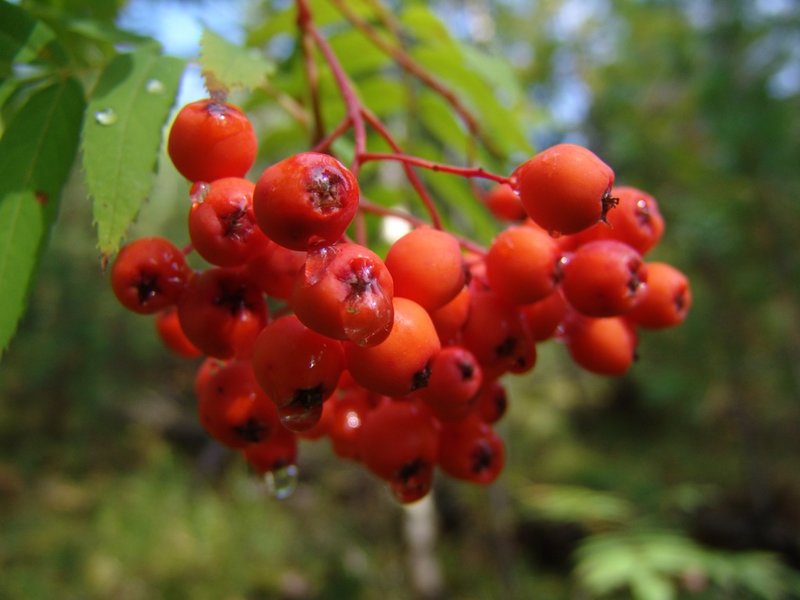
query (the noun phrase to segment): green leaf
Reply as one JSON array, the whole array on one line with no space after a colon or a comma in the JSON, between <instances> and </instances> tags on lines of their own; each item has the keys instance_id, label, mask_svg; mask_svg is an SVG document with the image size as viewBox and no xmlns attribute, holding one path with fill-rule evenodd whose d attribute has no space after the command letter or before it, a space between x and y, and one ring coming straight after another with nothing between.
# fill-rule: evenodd
<instances>
[{"instance_id":1,"label":"green leaf","mask_svg":"<svg viewBox=\"0 0 800 600\"><path fill-rule=\"evenodd\" d=\"M220 89L226 91L236 87L255 88L264 85L275 69L273 63L257 52L240 45L234 44L209 29L205 29L201 38L200 63L209 91Z\"/></svg>"},{"instance_id":2,"label":"green leaf","mask_svg":"<svg viewBox=\"0 0 800 600\"><path fill-rule=\"evenodd\" d=\"M49 232L57 214L61 191L69 174L77 149L84 107L82 87L73 79L68 79L41 90L33 95L9 123L0 142L0 221L0 288L3 292L0 301L0 351L4 350L12 338L24 309L30 286Z\"/></svg>"},{"instance_id":3,"label":"green leaf","mask_svg":"<svg viewBox=\"0 0 800 600\"><path fill-rule=\"evenodd\" d=\"M88 190L93 199L93 212L98 231L98 247L105 257L116 251L122 238L151 190L164 126L176 96L183 65L180 59L158 55L152 48L144 48L132 53L118 55L104 70L89 104L83 130L83 162Z\"/></svg>"}]
</instances>

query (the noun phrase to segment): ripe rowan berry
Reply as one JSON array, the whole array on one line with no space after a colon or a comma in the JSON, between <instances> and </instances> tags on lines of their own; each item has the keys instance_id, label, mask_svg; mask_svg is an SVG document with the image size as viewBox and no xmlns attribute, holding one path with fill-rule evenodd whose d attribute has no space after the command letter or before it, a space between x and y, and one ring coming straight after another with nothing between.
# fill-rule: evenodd
<instances>
[{"instance_id":1,"label":"ripe rowan berry","mask_svg":"<svg viewBox=\"0 0 800 600\"><path fill-rule=\"evenodd\" d=\"M450 302L434 310L429 312L439 337L443 344L452 343L457 342L462 328L467 319L470 302L470 294L469 289L466 285Z\"/></svg>"},{"instance_id":2,"label":"ripe rowan berry","mask_svg":"<svg viewBox=\"0 0 800 600\"><path fill-rule=\"evenodd\" d=\"M306 260L307 252L290 250L269 240L265 235L266 242L247 261L244 268L250 280L257 284L264 293L271 297L286 300L290 297L296 279Z\"/></svg>"},{"instance_id":3,"label":"ripe rowan berry","mask_svg":"<svg viewBox=\"0 0 800 600\"><path fill-rule=\"evenodd\" d=\"M580 246L564 263L561 287L566 299L571 306L585 315L597 317L617 316L626 313L640 301L646 291L647 267L639 253L625 243L614 240L598 240Z\"/></svg>"},{"instance_id":4,"label":"ripe rowan berry","mask_svg":"<svg viewBox=\"0 0 800 600\"><path fill-rule=\"evenodd\" d=\"M254 194L254 206L257 222L270 239L290 249L297 250L306 250L311 246L334 243L341 238L357 211L360 194L358 183L353 173L332 156L311 152L305 152L291 156L265 169L257 181Z\"/></svg>"},{"instance_id":5,"label":"ripe rowan berry","mask_svg":"<svg viewBox=\"0 0 800 600\"><path fill-rule=\"evenodd\" d=\"M281 420L285 427L300 431L310 428L320 420L323 403L334 391L344 368L344 356L341 343L318 333L304 326L295 315L285 315L268 324L261 332L255 342L252 359L253 368L259 384L280 410Z\"/></svg>"},{"instance_id":6,"label":"ripe rowan berry","mask_svg":"<svg viewBox=\"0 0 800 600\"><path fill-rule=\"evenodd\" d=\"M318 247L309 252L304 267L297 275L289 303L298 318L308 327L331 338L351 341L359 345L368 346L382 342L388 336L393 320L393 280L384 263L379 256L367 248L358 244L344 242L333 245Z\"/></svg>"},{"instance_id":7,"label":"ripe rowan berry","mask_svg":"<svg viewBox=\"0 0 800 600\"><path fill-rule=\"evenodd\" d=\"M234 448L240 448L266 439L279 427L278 412L275 406L258 386L249 361L232 361L222 364L216 363L216 359L206 359L200 369L196 382L197 406L199 421L208 434L222 444Z\"/></svg>"},{"instance_id":8,"label":"ripe rowan berry","mask_svg":"<svg viewBox=\"0 0 800 600\"><path fill-rule=\"evenodd\" d=\"M638 326L650 329L659 329L678 325L685 319L692 304L692 296L688 278L680 271L667 263L659 262L648 262L647 267L648 271L647 288L641 300L626 316Z\"/></svg>"},{"instance_id":9,"label":"ripe rowan berry","mask_svg":"<svg viewBox=\"0 0 800 600\"><path fill-rule=\"evenodd\" d=\"M440 342L428 313L417 302L404 298L394 298L394 318L391 330L385 340L376 345L368 347L359 346L351 342L344 342L347 367L354 380L365 388L376 393L391 396L403 396L427 385L430 374L430 367L433 357L441 350Z\"/></svg>"},{"instance_id":10,"label":"ripe rowan berry","mask_svg":"<svg viewBox=\"0 0 800 600\"><path fill-rule=\"evenodd\" d=\"M592 226L575 234L561 237L557 240L563 250L573 250L582 244L601 239L613 239L626 243L643 255L652 249L661 239L664 229L664 221L655 198L646 192L630 186L617 186L612 188L611 195L618 201L614 209L609 211L604 222L599 222Z\"/></svg>"},{"instance_id":11,"label":"ripe rowan berry","mask_svg":"<svg viewBox=\"0 0 800 600\"><path fill-rule=\"evenodd\" d=\"M381 403L366 415L359 435L361 459L368 469L378 477L388 482L392 491L401 502L412 502L428 494L432 484L433 474L439 451L438 425L427 407L411 400L398 400Z\"/></svg>"},{"instance_id":12,"label":"ripe rowan berry","mask_svg":"<svg viewBox=\"0 0 800 600\"><path fill-rule=\"evenodd\" d=\"M506 371L521 372L529 370L534 366L536 358L535 346L523 326L519 306L511 304L492 290L479 288L473 284L470 288L470 303L469 314L462 330L461 343L474 354L484 370L484 377L490 374L499 375Z\"/></svg>"},{"instance_id":13,"label":"ripe rowan berry","mask_svg":"<svg viewBox=\"0 0 800 600\"><path fill-rule=\"evenodd\" d=\"M559 326L567 313L567 303L560 288L556 290L546 297L536 302L520 306L523 326L534 342L540 342L551 338L556 334Z\"/></svg>"},{"instance_id":14,"label":"ripe rowan berry","mask_svg":"<svg viewBox=\"0 0 800 600\"><path fill-rule=\"evenodd\" d=\"M527 214L523 206L518 193L511 185L505 183L496 185L489 190L484 197L484 201L487 207L494 217L500 220L507 221L518 222L523 221L527 218Z\"/></svg>"},{"instance_id":15,"label":"ripe rowan berry","mask_svg":"<svg viewBox=\"0 0 800 600\"><path fill-rule=\"evenodd\" d=\"M243 178L227 177L212 182L199 184L206 188L202 194L194 194L188 220L188 228L193 247L204 259L216 266L240 266L269 241L256 224L252 206L253 183Z\"/></svg>"},{"instance_id":16,"label":"ripe rowan berry","mask_svg":"<svg viewBox=\"0 0 800 600\"><path fill-rule=\"evenodd\" d=\"M443 423L439 436L439 445L438 464L444 472L455 478L483 485L491 484L499 475L505 463L505 444L489 424L483 421L475 414L459 421Z\"/></svg>"},{"instance_id":17,"label":"ripe rowan berry","mask_svg":"<svg viewBox=\"0 0 800 600\"><path fill-rule=\"evenodd\" d=\"M394 242L387 252L385 263L393 278L395 295L413 300L429 311L437 309L452 300L464 288L465 274L460 247L456 238L450 233L427 227L421 227L411 231Z\"/></svg>"},{"instance_id":18,"label":"ripe rowan berry","mask_svg":"<svg viewBox=\"0 0 800 600\"><path fill-rule=\"evenodd\" d=\"M360 449L360 439L361 429L368 413L374 409L369 399L369 393L363 388L346 390L341 396L337 396L329 402L331 406L331 418L328 433L333 451L339 457L356 461L361 460Z\"/></svg>"},{"instance_id":19,"label":"ripe rowan berry","mask_svg":"<svg viewBox=\"0 0 800 600\"><path fill-rule=\"evenodd\" d=\"M171 351L180 356L187 358L195 358L201 356L202 352L187 338L181 327L176 309L173 305L156 314L155 323L157 333L163 344Z\"/></svg>"},{"instance_id":20,"label":"ripe rowan berry","mask_svg":"<svg viewBox=\"0 0 800 600\"><path fill-rule=\"evenodd\" d=\"M242 450L243 456L256 473L263 474L280 470L297 463L298 441L295 433L279 425L272 434L259 442L247 445Z\"/></svg>"},{"instance_id":21,"label":"ripe rowan berry","mask_svg":"<svg viewBox=\"0 0 800 600\"><path fill-rule=\"evenodd\" d=\"M571 357L580 367L597 374L615 376L624 374L634 361L637 339L634 327L623 317L613 317L595 318L573 314L565 320L564 340Z\"/></svg>"},{"instance_id":22,"label":"ripe rowan berry","mask_svg":"<svg viewBox=\"0 0 800 600\"><path fill-rule=\"evenodd\" d=\"M508 399L505 386L500 381L496 380L484 381L484 384L477 397L475 409L476 414L485 422L489 424L497 423L506 413L508 408Z\"/></svg>"},{"instance_id":23,"label":"ripe rowan berry","mask_svg":"<svg viewBox=\"0 0 800 600\"><path fill-rule=\"evenodd\" d=\"M215 267L195 275L178 305L178 313L181 326L188 339L207 355L224 359L235 357L245 358L250 356L256 337L267 323L268 310L260 290L250 282L241 270Z\"/></svg>"},{"instance_id":24,"label":"ripe rowan berry","mask_svg":"<svg viewBox=\"0 0 800 600\"><path fill-rule=\"evenodd\" d=\"M134 312L141 314L152 314L176 303L183 293L191 276L191 270L187 264L183 252L167 239L160 237L144 237L136 240L122 247L116 258L111 271L111 284L113 292L122 305Z\"/></svg>"},{"instance_id":25,"label":"ripe rowan berry","mask_svg":"<svg viewBox=\"0 0 800 600\"><path fill-rule=\"evenodd\" d=\"M473 354L461 346L449 346L443 348L432 360L428 385L415 392L415 396L424 401L431 409L435 417L441 421L452 421L464 418L471 410L482 383L483 374L480 366Z\"/></svg>"},{"instance_id":26,"label":"ripe rowan berry","mask_svg":"<svg viewBox=\"0 0 800 600\"><path fill-rule=\"evenodd\" d=\"M543 230L525 226L516 226L505 229L493 241L486 256L486 273L491 288L502 297L514 304L528 304L544 298L553 292L560 278L559 261L561 257L557 242Z\"/></svg>"},{"instance_id":27,"label":"ripe rowan berry","mask_svg":"<svg viewBox=\"0 0 800 600\"><path fill-rule=\"evenodd\" d=\"M551 233L570 234L584 229L604 219L608 211L615 205L616 201L610 193L615 177L612 169L587 148L573 144L558 144L538 153L518 167L513 174L521 201L528 215L539 225Z\"/></svg>"},{"instance_id":28,"label":"ripe rowan berry","mask_svg":"<svg viewBox=\"0 0 800 600\"><path fill-rule=\"evenodd\" d=\"M175 167L182 175L192 182L201 181L209 182L225 177L243 177L254 163L257 151L257 140L252 124L246 115L234 105L209 99L204 99L187 104L180 110L171 126L168 138L168 153Z\"/></svg>"}]
</instances>

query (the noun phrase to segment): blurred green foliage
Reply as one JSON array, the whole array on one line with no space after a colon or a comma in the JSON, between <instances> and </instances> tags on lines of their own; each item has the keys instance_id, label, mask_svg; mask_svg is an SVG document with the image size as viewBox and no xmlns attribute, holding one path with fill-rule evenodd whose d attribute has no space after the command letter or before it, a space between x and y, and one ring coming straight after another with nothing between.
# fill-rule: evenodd
<instances>
[{"instance_id":1,"label":"blurred green foliage","mask_svg":"<svg viewBox=\"0 0 800 600\"><path fill-rule=\"evenodd\" d=\"M625 378L606 380L579 372L556 342L543 343L534 374L509 381L512 408L500 429L508 443L508 466L500 482L483 490L441 479L435 490L437 533L435 556L444 578L443 598L688 598L800 598L800 434L800 260L795 233L800 230L800 77L797 53L800 11L790 3L730 1L626 0L614 3L541 0L533 3L460 3L434 2L460 44L474 43L494 58L473 68L497 77L497 97L486 98L478 86L466 98L485 116L498 101L526 127L518 129L538 147L563 139L584 141L614 167L620 181L647 189L657 198L668 223L665 237L653 257L671 262L691 276L695 302L688 322L674 330L642 335L638 362ZM409 574L404 526L409 515L360 469L335 459L324 441L302 446L299 490L282 504L270 498L237 458L209 443L195 421L191 391L194 365L165 354L147 321L118 307L101 270L86 190L76 169L70 181L21 326L0 368L0 598L414 598L422 595ZM401 86L404 104L427 109L418 121L402 122L410 151L437 160L464 160L464 133L425 92ZM99 57L68 41L97 23L111 26L121 4L95 0L20 2L40 15L87 65ZM129 237L156 231L185 240L184 185L165 163ZM263 164L302 148L308 133L278 110L269 98L255 93L249 98L261 131ZM446 217L485 242L494 230L479 206ZM364 52L353 53L384 119L398 106L376 82ZM276 59L275 85L294 94L303 85L295 62ZM248 39L257 46L281 32L283 14L254 20ZM498 155L482 150L481 161L495 169L512 169L520 144L500 135L510 145ZM408 200L402 191L376 178L373 198L390 205ZM439 196L464 194L461 183L432 175L427 180ZM410 10L405 16L431 32L443 24ZM417 57L435 70L443 64L432 48L421 48ZM345 49L357 43L343 32L331 40ZM512 65L521 87L517 90L499 64ZM253 14L270 14L270 3L262 3ZM335 105L326 122L336 123Z\"/></svg>"}]
</instances>

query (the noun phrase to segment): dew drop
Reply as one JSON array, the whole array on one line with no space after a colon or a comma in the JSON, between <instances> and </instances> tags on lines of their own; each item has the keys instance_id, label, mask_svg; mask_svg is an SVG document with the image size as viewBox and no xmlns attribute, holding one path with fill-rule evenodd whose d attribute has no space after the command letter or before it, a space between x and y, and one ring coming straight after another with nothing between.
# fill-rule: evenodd
<instances>
[{"instance_id":1,"label":"dew drop","mask_svg":"<svg viewBox=\"0 0 800 600\"><path fill-rule=\"evenodd\" d=\"M291 496L297 487L298 477L298 469L296 465L290 464L265 473L263 477L268 493L278 500L284 500Z\"/></svg>"},{"instance_id":2,"label":"dew drop","mask_svg":"<svg viewBox=\"0 0 800 600\"><path fill-rule=\"evenodd\" d=\"M192 204L200 204L205 201L211 189L211 184L204 182L194 182L191 187L189 195Z\"/></svg>"},{"instance_id":3,"label":"dew drop","mask_svg":"<svg viewBox=\"0 0 800 600\"><path fill-rule=\"evenodd\" d=\"M325 276L328 267L335 257L337 253L336 247L332 245L321 245L309 249L307 255L304 267L304 275L306 283L310 286L317 284Z\"/></svg>"},{"instance_id":4,"label":"dew drop","mask_svg":"<svg viewBox=\"0 0 800 600\"><path fill-rule=\"evenodd\" d=\"M286 406L279 409L279 415L281 423L285 428L295 432L301 432L310 429L316 425L321 418L322 412L322 403L321 401L309 406L299 402L294 402Z\"/></svg>"},{"instance_id":5,"label":"dew drop","mask_svg":"<svg viewBox=\"0 0 800 600\"><path fill-rule=\"evenodd\" d=\"M110 108L105 108L107 109L100 110L94 113L94 116L97 123L101 125L108 126L112 125L117 122L118 116L114 109Z\"/></svg>"},{"instance_id":6,"label":"dew drop","mask_svg":"<svg viewBox=\"0 0 800 600\"><path fill-rule=\"evenodd\" d=\"M345 335L351 341L360 346L366 346L373 345L385 338L392 326L394 318L393 302L385 293L382 287L376 282L370 284L367 289L360 293L351 295L345 302L341 310L342 323Z\"/></svg>"},{"instance_id":7,"label":"dew drop","mask_svg":"<svg viewBox=\"0 0 800 600\"><path fill-rule=\"evenodd\" d=\"M148 93L155 94L160 94L164 92L165 88L164 83L157 79L150 79L145 83L145 88Z\"/></svg>"}]
</instances>

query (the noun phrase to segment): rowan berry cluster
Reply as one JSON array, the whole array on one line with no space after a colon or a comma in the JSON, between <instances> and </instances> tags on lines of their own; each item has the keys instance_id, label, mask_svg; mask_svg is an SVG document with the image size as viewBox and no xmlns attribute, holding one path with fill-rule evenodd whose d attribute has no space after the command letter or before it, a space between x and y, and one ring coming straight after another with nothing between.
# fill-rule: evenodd
<instances>
[{"instance_id":1,"label":"rowan berry cluster","mask_svg":"<svg viewBox=\"0 0 800 600\"><path fill-rule=\"evenodd\" d=\"M111 283L118 300L133 312L156 315L157 330L168 347L186 357L202 357L195 383L199 421L212 438L240 452L257 473L272 473L296 462L298 439L328 438L337 456L359 462L382 480L402 503L417 500L430 492L436 468L454 478L482 484L493 482L504 467L504 443L493 427L507 410L502 375L531 371L536 361L536 345L553 337L562 340L576 363L591 372L612 375L624 374L634 359L638 330L670 327L684 320L692 299L686 277L670 265L643 259L663 235L664 224L654 197L631 187L614 187L614 171L586 148L563 143L536 154L485 195L486 205L505 225L486 251L439 227L418 224L392 244L383 257L347 235L352 222L365 205L356 175L329 153L298 153L266 168L255 183L244 178L256 159L257 139L248 117L234 105L210 98L187 105L179 113L169 134L168 152L177 170L191 182L188 230L191 243L184 251L162 237L141 238L123 247L112 267ZM200 271L190 268L184 255L194 250L208 265ZM398 154L385 158L415 164L420 160Z\"/></svg>"}]
</instances>

